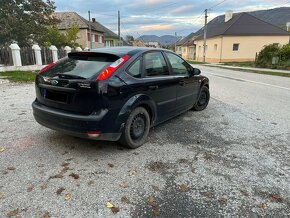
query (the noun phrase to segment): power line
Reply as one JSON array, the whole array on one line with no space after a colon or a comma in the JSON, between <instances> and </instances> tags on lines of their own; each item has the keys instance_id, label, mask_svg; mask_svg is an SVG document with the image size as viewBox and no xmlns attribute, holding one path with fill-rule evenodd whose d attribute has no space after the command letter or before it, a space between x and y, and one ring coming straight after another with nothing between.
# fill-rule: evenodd
<instances>
[{"instance_id":1,"label":"power line","mask_svg":"<svg viewBox=\"0 0 290 218\"><path fill-rule=\"evenodd\" d=\"M210 10L222 4L228 0L224 0L208 8L208 10Z\"/></svg>"}]
</instances>

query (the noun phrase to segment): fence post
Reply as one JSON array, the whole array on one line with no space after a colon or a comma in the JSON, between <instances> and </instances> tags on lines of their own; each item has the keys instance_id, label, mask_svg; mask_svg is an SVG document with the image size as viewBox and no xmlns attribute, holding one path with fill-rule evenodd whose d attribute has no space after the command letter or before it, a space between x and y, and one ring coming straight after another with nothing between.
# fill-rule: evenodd
<instances>
[{"instance_id":1,"label":"fence post","mask_svg":"<svg viewBox=\"0 0 290 218\"><path fill-rule=\"evenodd\" d=\"M41 51L41 47L40 49L39 45L35 44L32 46L32 48L34 51L35 55L36 65L41 66L42 64Z\"/></svg>"},{"instance_id":2,"label":"fence post","mask_svg":"<svg viewBox=\"0 0 290 218\"><path fill-rule=\"evenodd\" d=\"M72 49L70 48L72 47L66 46L64 48L65 52L66 50L66 54L67 56L69 52L70 53Z\"/></svg>"},{"instance_id":3,"label":"fence post","mask_svg":"<svg viewBox=\"0 0 290 218\"><path fill-rule=\"evenodd\" d=\"M22 64L20 52L20 47L17 45L19 44L13 43L9 46L11 48L12 52L12 57L14 66L22 66Z\"/></svg>"},{"instance_id":4,"label":"fence post","mask_svg":"<svg viewBox=\"0 0 290 218\"><path fill-rule=\"evenodd\" d=\"M77 47L76 50L78 52L82 51L82 48L81 47Z\"/></svg>"},{"instance_id":5,"label":"fence post","mask_svg":"<svg viewBox=\"0 0 290 218\"><path fill-rule=\"evenodd\" d=\"M57 62L58 60L58 51L57 53L58 49L57 50L56 46L52 45L48 48L52 51L52 56L53 62Z\"/></svg>"}]
</instances>

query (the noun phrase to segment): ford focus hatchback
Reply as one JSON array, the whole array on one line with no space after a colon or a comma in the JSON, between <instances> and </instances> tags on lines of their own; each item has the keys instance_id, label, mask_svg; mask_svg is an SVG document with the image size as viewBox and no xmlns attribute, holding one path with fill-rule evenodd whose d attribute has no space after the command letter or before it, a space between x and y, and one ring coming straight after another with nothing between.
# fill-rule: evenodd
<instances>
[{"instance_id":1,"label":"ford focus hatchback","mask_svg":"<svg viewBox=\"0 0 290 218\"><path fill-rule=\"evenodd\" d=\"M36 77L36 99L32 104L34 116L37 122L46 127L79 137L100 140L118 141L129 148L137 148L146 142L150 127L157 125L190 109L200 111L207 107L210 98L208 78L200 75L200 70L193 67L180 57L168 50L130 47L99 48L88 52L69 53L67 57L62 59L55 63L50 64L41 70Z\"/></svg>"}]
</instances>

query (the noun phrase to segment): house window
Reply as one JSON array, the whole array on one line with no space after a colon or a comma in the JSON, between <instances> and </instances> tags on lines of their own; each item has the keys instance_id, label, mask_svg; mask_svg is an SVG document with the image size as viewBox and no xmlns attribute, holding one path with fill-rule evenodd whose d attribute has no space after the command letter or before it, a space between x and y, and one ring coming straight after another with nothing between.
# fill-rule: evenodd
<instances>
[{"instance_id":1,"label":"house window","mask_svg":"<svg viewBox=\"0 0 290 218\"><path fill-rule=\"evenodd\" d=\"M101 43L102 43L102 37L103 36L99 35L99 39L98 42Z\"/></svg>"},{"instance_id":2,"label":"house window","mask_svg":"<svg viewBox=\"0 0 290 218\"><path fill-rule=\"evenodd\" d=\"M239 45L241 44L236 43L234 44L233 45L233 51L239 51Z\"/></svg>"},{"instance_id":3,"label":"house window","mask_svg":"<svg viewBox=\"0 0 290 218\"><path fill-rule=\"evenodd\" d=\"M217 51L217 44L214 45L214 50Z\"/></svg>"}]
</instances>

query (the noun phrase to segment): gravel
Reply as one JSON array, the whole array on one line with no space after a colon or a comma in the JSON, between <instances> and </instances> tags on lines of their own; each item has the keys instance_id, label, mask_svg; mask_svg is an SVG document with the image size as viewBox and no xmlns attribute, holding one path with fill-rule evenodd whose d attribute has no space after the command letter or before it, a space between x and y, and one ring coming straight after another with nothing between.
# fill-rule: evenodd
<instances>
[{"instance_id":1,"label":"gravel","mask_svg":"<svg viewBox=\"0 0 290 218\"><path fill-rule=\"evenodd\" d=\"M1 124L0 129L0 166L0 218L13 214L23 217L176 217L258 217L262 216L275 217L285 217L290 215L290 191L289 187L290 177L290 131L261 115L257 117L255 113L248 113L242 108L224 102L217 98L213 97L207 109L201 112L190 111L150 130L149 141L141 148L134 150L123 149L118 143L99 142L76 138L59 133L41 126L35 122L32 113L31 104L35 97L33 84L6 83L3 79L0 83ZM107 201L113 205L114 209L106 208ZM152 203L147 201L151 196L156 200Z\"/></svg>"}]
</instances>

